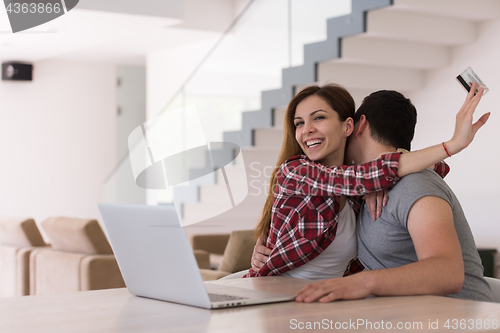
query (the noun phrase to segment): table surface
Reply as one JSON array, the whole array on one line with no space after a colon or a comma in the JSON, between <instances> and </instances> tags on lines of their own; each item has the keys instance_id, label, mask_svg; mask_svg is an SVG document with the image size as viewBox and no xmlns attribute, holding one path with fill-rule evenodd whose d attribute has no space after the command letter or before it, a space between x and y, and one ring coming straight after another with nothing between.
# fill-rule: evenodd
<instances>
[{"instance_id":1,"label":"table surface","mask_svg":"<svg viewBox=\"0 0 500 333\"><path fill-rule=\"evenodd\" d=\"M308 304L292 302L248 306L226 309L208 310L133 296L125 289L110 289L61 295L39 296L30 296L0 299L0 333L19 332L25 333L92 332L270 332L308 331L401 332L480 332L493 331L500 332L500 304L459 300L446 297L431 296L371 297L362 300L340 301L325 304L313 303ZM224 284L246 288L294 294L311 281L282 277L257 278L214 281L213 283Z\"/></svg>"}]
</instances>

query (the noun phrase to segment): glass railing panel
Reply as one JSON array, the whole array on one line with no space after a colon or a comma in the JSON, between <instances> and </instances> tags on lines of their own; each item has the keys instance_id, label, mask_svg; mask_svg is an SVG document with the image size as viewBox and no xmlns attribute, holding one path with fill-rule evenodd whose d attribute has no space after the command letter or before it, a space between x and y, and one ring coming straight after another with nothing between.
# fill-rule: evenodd
<instances>
[{"instance_id":1,"label":"glass railing panel","mask_svg":"<svg viewBox=\"0 0 500 333\"><path fill-rule=\"evenodd\" d=\"M287 0L254 1L244 15L224 37L186 84L182 87L182 91L174 102L168 104L160 113L174 112L180 108L195 106L203 128L203 132L207 142L222 142L224 131L233 131L241 128L241 116L243 112L256 110L260 109L262 90L278 89L281 85L281 69L288 66L288 21ZM147 190L147 204L166 203L173 201L170 191L164 190ZM190 124L189 120L178 124L178 128L188 131ZM212 183L209 175L198 181ZM179 140L185 140L181 134Z\"/></svg>"},{"instance_id":2,"label":"glass railing panel","mask_svg":"<svg viewBox=\"0 0 500 333\"><path fill-rule=\"evenodd\" d=\"M288 60L288 29L287 0L267 0L265 1L255 1L235 27L225 37L214 52L200 68L197 73L185 86L186 104L193 104L197 107L202 123L206 125L204 129L208 141L221 141L223 132L241 129L241 114L246 111L260 110L261 92L265 90L277 89L281 87L281 70L289 65Z\"/></svg>"},{"instance_id":3,"label":"glass railing panel","mask_svg":"<svg viewBox=\"0 0 500 333\"><path fill-rule=\"evenodd\" d=\"M243 112L261 109L261 93L266 90L279 89L282 85L282 69L303 64L303 44L326 40L326 20L331 17L347 14L351 9L351 0L255 0L244 14L222 38L186 83L181 87L180 92L162 110L158 110L159 115L189 106L195 107L202 125L203 134L208 142L222 142L224 132L240 130ZM132 189L135 181L132 172L129 159L125 158L105 183L110 201L128 203L142 203L144 196L147 204L169 203L173 201L170 191L166 189ZM190 123L186 121L175 125L176 130L187 131ZM184 140L183 135L179 135L179 140Z\"/></svg>"}]
</instances>

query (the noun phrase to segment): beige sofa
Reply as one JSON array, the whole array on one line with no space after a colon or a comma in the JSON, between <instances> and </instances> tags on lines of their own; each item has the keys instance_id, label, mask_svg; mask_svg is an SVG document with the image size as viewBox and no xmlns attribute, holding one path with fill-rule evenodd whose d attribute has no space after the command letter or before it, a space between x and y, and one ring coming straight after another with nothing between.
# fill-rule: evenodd
<instances>
[{"instance_id":1,"label":"beige sofa","mask_svg":"<svg viewBox=\"0 0 500 333\"><path fill-rule=\"evenodd\" d=\"M125 287L125 285L110 246L97 220L62 217L51 217L40 224L52 246L45 243L41 234L33 219L25 218L0 217L0 297L69 293L79 291ZM208 235L197 235L192 238L194 255L205 280L213 280L248 267L254 244L253 231L237 231L232 234ZM214 266L220 269L214 270Z\"/></svg>"},{"instance_id":2,"label":"beige sofa","mask_svg":"<svg viewBox=\"0 0 500 333\"><path fill-rule=\"evenodd\" d=\"M203 280L207 281L212 280L216 280L234 273L250 268L250 264L251 258L256 241L254 237L254 230L241 230L234 231L230 234L194 235L191 236L192 247L195 252L205 252L210 254L212 269L203 269L200 265L200 270Z\"/></svg>"},{"instance_id":3,"label":"beige sofa","mask_svg":"<svg viewBox=\"0 0 500 333\"><path fill-rule=\"evenodd\" d=\"M0 297L6 297L23 296L29 294L29 257L32 251L40 247L45 247L46 245L34 220L30 218L6 217L1 216L0 219Z\"/></svg>"},{"instance_id":4,"label":"beige sofa","mask_svg":"<svg viewBox=\"0 0 500 333\"><path fill-rule=\"evenodd\" d=\"M126 287L114 256L102 229L96 220L61 217L52 217L42 222L41 226L50 240L52 248L43 248L32 250L30 257L30 295L36 295L68 293L80 291Z\"/></svg>"}]
</instances>

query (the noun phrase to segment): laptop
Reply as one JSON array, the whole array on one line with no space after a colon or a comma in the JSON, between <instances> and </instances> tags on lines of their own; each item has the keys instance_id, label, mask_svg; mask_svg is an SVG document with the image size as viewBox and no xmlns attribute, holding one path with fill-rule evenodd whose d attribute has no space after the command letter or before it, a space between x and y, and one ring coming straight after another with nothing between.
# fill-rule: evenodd
<instances>
[{"instance_id":1,"label":"laptop","mask_svg":"<svg viewBox=\"0 0 500 333\"><path fill-rule=\"evenodd\" d=\"M281 294L202 282L203 281L186 232L179 222L174 205L154 206L103 204L98 205L105 229L126 285L130 293L134 295L165 301L209 309L232 307L256 304L290 301L294 299L293 295Z\"/></svg>"}]
</instances>

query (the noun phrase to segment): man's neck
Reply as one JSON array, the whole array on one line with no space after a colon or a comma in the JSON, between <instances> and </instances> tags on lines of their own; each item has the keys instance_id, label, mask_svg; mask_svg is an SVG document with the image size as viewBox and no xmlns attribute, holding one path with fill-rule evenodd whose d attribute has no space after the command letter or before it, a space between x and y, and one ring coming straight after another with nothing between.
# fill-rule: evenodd
<instances>
[{"instance_id":1,"label":"man's neck","mask_svg":"<svg viewBox=\"0 0 500 333\"><path fill-rule=\"evenodd\" d=\"M361 156L361 160L360 163L366 163L378 158L383 154L397 151L397 148L380 144L373 140L368 140L363 148L363 152Z\"/></svg>"}]
</instances>

